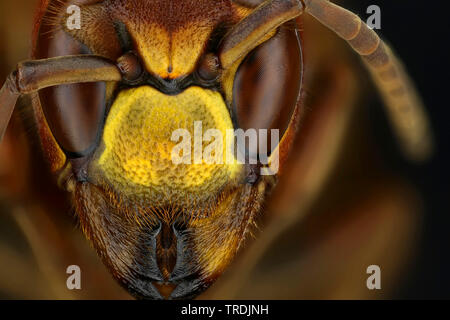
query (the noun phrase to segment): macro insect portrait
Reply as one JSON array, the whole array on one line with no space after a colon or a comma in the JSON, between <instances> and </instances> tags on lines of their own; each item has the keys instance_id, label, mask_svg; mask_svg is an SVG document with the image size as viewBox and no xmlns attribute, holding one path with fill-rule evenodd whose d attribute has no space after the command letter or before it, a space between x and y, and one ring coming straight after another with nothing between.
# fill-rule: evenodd
<instances>
[{"instance_id":1,"label":"macro insect portrait","mask_svg":"<svg viewBox=\"0 0 450 320\"><path fill-rule=\"evenodd\" d=\"M402 58L395 41L389 42L389 29L400 5L351 1L301 0L21 0L1 2L0 85L0 297L33 299L232 299L277 299L390 298L403 282L416 276L405 272L414 260L429 199L411 175L431 162L438 150L429 108ZM410 4L409 12L417 12L419 5ZM227 312L243 313L241 309L230 308Z\"/></svg>"}]
</instances>

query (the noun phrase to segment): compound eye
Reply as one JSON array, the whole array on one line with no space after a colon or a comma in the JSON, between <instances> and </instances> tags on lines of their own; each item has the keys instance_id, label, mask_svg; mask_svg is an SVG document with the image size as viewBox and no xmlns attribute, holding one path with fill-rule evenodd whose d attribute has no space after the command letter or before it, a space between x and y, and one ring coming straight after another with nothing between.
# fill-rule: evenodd
<instances>
[{"instance_id":1,"label":"compound eye","mask_svg":"<svg viewBox=\"0 0 450 320\"><path fill-rule=\"evenodd\" d=\"M197 73L197 74L201 80L206 81L213 81L217 79L219 77L220 73L220 64L219 59L215 54L209 53L204 56L201 60L198 66Z\"/></svg>"},{"instance_id":2,"label":"compound eye","mask_svg":"<svg viewBox=\"0 0 450 320\"><path fill-rule=\"evenodd\" d=\"M133 52L129 52L121 56L117 61L117 65L123 75L123 79L129 82L134 82L140 79L140 78L143 73L143 69L139 59Z\"/></svg>"},{"instance_id":3,"label":"compound eye","mask_svg":"<svg viewBox=\"0 0 450 320\"><path fill-rule=\"evenodd\" d=\"M238 126L244 130L253 129L257 130L264 129L270 130L278 129L280 140L287 128L298 101L302 78L302 56L299 38L296 29L288 27L281 27L275 36L252 51L242 62L236 74L233 89L233 115ZM277 146L269 143L266 150L271 151Z\"/></svg>"},{"instance_id":4,"label":"compound eye","mask_svg":"<svg viewBox=\"0 0 450 320\"><path fill-rule=\"evenodd\" d=\"M99 140L99 136L104 119L106 102L106 87L105 83L81 83L79 84L62 85L44 89L39 92L39 96L44 114L50 129L54 137L61 148L69 158L75 158L85 156L95 149ZM91 53L85 46L67 34L62 29L49 36L41 36L38 41L37 54L37 58L43 58L59 56Z\"/></svg>"}]
</instances>

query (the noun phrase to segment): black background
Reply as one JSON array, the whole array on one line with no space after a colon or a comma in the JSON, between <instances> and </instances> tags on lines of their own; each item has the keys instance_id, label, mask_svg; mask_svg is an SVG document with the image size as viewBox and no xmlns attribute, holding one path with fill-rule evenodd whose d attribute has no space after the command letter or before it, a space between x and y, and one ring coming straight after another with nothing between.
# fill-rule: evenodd
<instances>
[{"instance_id":1,"label":"black background","mask_svg":"<svg viewBox=\"0 0 450 320\"><path fill-rule=\"evenodd\" d=\"M450 165L448 123L450 118L449 105L449 57L448 42L450 38L450 9L446 8L447 1L421 1L401 0L379 1L359 0L357 1L344 1L342 5L356 13L365 21L369 15L365 13L368 6L377 4L381 9L381 29L377 32L392 46L404 63L424 101L431 119L436 142L436 152L430 161L420 166L408 164L399 160L396 169L407 175L425 196L425 211L422 247L416 249L420 253L412 265L406 281L396 292L395 298L450 298L450 198L448 166Z\"/></svg>"}]
</instances>

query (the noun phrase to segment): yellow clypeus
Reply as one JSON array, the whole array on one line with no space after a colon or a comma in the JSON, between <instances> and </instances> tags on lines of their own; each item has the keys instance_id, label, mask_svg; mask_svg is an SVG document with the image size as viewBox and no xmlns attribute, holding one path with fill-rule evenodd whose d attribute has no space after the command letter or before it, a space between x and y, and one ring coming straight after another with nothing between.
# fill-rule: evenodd
<instances>
[{"instance_id":1,"label":"yellow clypeus","mask_svg":"<svg viewBox=\"0 0 450 320\"><path fill-rule=\"evenodd\" d=\"M104 148L98 160L98 165L108 182L123 193L144 196L164 202L182 201L193 195L200 200L220 191L223 186L237 177L241 166L234 161L227 163L227 155L230 151L225 143L227 130L232 130L233 126L229 113L220 93L198 87L191 87L177 95L166 95L148 85L121 91L112 106L105 124L103 136ZM219 130L223 137L223 163L190 163L174 164L171 150L181 141L173 141L172 135L176 129L184 129L190 134L192 160L194 157L194 123L201 121L203 133L210 129ZM203 150L212 141L204 141L202 146Z\"/></svg>"}]
</instances>

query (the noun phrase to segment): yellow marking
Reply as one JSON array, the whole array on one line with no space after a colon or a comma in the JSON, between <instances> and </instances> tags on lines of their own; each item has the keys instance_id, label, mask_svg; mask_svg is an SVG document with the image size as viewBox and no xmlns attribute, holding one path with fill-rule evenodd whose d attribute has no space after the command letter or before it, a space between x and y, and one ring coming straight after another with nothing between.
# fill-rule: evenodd
<instances>
[{"instance_id":1,"label":"yellow marking","mask_svg":"<svg viewBox=\"0 0 450 320\"><path fill-rule=\"evenodd\" d=\"M193 71L199 58L203 53L206 44L214 27L213 23L191 23L178 29L177 31L170 33L165 29L155 25L144 26L145 30L138 30L134 29L134 25L130 25L130 33L136 41L139 52L148 71L158 75L163 78L170 78L172 79L186 75Z\"/></svg>"},{"instance_id":2,"label":"yellow marking","mask_svg":"<svg viewBox=\"0 0 450 320\"><path fill-rule=\"evenodd\" d=\"M193 240L195 244L194 247L198 255L199 263L202 268L202 273L208 277L220 275L225 269L234 257L239 248L239 246L246 235L243 229L248 229L254 223L253 220L246 220L242 222L248 225L242 225L235 227L230 226L231 215L236 213L230 213L230 210L235 210L236 202L246 201L248 199L242 199L243 194L237 191L222 199L218 204L213 215L205 219L195 221L189 225L195 231ZM247 209L256 212L259 210L262 198L266 190L266 183L260 183L257 187L257 194L254 200L252 207ZM240 216L245 213L239 212ZM221 231L226 228L226 232ZM248 218L252 219L250 214Z\"/></svg>"},{"instance_id":3,"label":"yellow marking","mask_svg":"<svg viewBox=\"0 0 450 320\"><path fill-rule=\"evenodd\" d=\"M229 228L230 215L230 211L236 201L243 201L237 197L241 194L236 190L218 202L213 214L205 219L195 220L188 225L194 231L192 239L202 273L208 277L221 274L225 268L230 262L236 253L236 249L240 240L237 230L241 228Z\"/></svg>"},{"instance_id":4,"label":"yellow marking","mask_svg":"<svg viewBox=\"0 0 450 320\"><path fill-rule=\"evenodd\" d=\"M164 78L168 77L168 69L170 65L170 35L165 29L154 25L145 25L145 30L134 30L135 25L130 23L129 29L132 36L137 44L137 49L143 59L144 64L148 71L158 75Z\"/></svg>"},{"instance_id":5,"label":"yellow marking","mask_svg":"<svg viewBox=\"0 0 450 320\"><path fill-rule=\"evenodd\" d=\"M196 63L203 51L213 29L213 25L188 24L172 35L172 55L173 71L171 77L175 78L192 72L196 65Z\"/></svg>"},{"instance_id":6,"label":"yellow marking","mask_svg":"<svg viewBox=\"0 0 450 320\"><path fill-rule=\"evenodd\" d=\"M163 200L169 203L183 203L188 195L193 195L198 199L205 199L217 193L228 183L237 177L242 167L234 161L231 165L226 163L227 152L230 152L225 143L227 129L234 129L225 103L219 93L197 87L191 87L176 96L168 96L148 86L122 91L117 97L108 116L105 127L103 137L105 148L98 161L98 165L115 189L127 195L135 195L153 199ZM223 134L223 164L214 163L208 164L203 160L200 164L193 164L194 150L194 121L202 121L202 135L209 129L217 129ZM182 141L172 141L172 134L177 129L186 129L191 135L191 164L174 164L172 160L172 148ZM203 141L202 150L212 142Z\"/></svg>"}]
</instances>

